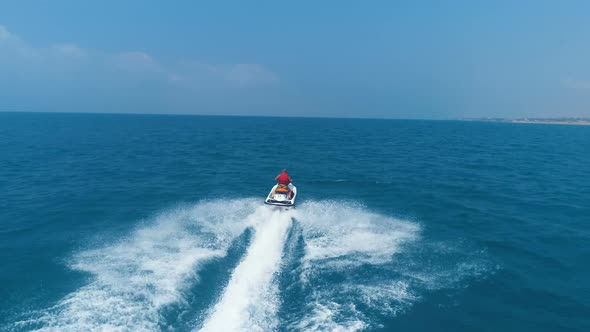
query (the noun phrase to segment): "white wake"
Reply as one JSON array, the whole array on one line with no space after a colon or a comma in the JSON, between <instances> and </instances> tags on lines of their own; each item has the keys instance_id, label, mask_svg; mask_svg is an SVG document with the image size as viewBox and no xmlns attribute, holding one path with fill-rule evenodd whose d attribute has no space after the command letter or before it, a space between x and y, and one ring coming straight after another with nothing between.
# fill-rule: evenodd
<instances>
[{"instance_id":1,"label":"white wake","mask_svg":"<svg viewBox=\"0 0 590 332\"><path fill-rule=\"evenodd\" d=\"M15 323L14 330L65 331L159 331L160 313L163 306L185 302L184 295L189 287L198 281L198 271L201 264L213 258L225 256L232 241L250 226L248 218L260 205L259 200L245 199L230 203L217 201L206 202L170 210L158 216L146 226L139 228L122 240L110 245L80 252L74 256L70 263L71 268L89 273L91 278L89 283L63 298L54 306L34 314L30 318Z\"/></svg>"},{"instance_id":2,"label":"white wake","mask_svg":"<svg viewBox=\"0 0 590 332\"><path fill-rule=\"evenodd\" d=\"M367 268L378 268L395 263L395 256L403 251L403 246L420 238L420 226L414 223L371 212L360 205L329 201L307 202L298 206L296 218L301 225L303 238L305 242L305 252L302 260L301 283L309 295L306 300L307 314L291 325L289 330L314 331L340 331L344 332L365 330L371 323L357 307L358 303L375 310L383 310L394 313L406 302L415 299L407 283L392 277L376 278L372 275L367 275L361 278L351 276L353 272ZM326 283L327 275L335 274L349 276L343 281Z\"/></svg>"},{"instance_id":3,"label":"white wake","mask_svg":"<svg viewBox=\"0 0 590 332\"><path fill-rule=\"evenodd\" d=\"M225 290L202 326L201 331L275 331L278 324L277 313L280 303L276 275L281 265L281 260L289 228L292 223L293 211L286 211L264 206L258 209L249 218L249 224L253 224L255 233L252 241L243 260L235 269Z\"/></svg>"},{"instance_id":4,"label":"white wake","mask_svg":"<svg viewBox=\"0 0 590 332\"><path fill-rule=\"evenodd\" d=\"M179 304L190 310L186 297L199 280L199 272L204 262L226 255L232 243L248 228L253 229L253 236L241 261L232 272L227 285L201 321L194 322L194 327L202 331L276 331L280 329L299 331L359 331L376 326L374 318L379 315L390 316L407 308L420 297L415 286L433 289L456 283L458 276L480 273L481 266L459 263L455 269L430 263L441 252L430 249L413 255L404 255L411 244L421 239L420 224L372 212L357 204L329 201L308 201L289 211L263 205L256 198L231 201L211 201L169 210L117 242L82 251L71 258L70 268L88 273L90 277L89 283L67 295L52 307L27 315L27 319L15 323L11 330L42 331L144 331L174 330L175 326L163 326L163 313L166 307ZM289 300L300 308L287 314L284 321L279 321L279 309ZM278 276L283 272L292 276L288 286L279 293L279 282L286 280ZM300 242L302 247L293 258L285 252L286 247L294 250ZM294 219L298 223L292 234L299 234L286 244ZM290 260L292 270L281 271L283 258ZM289 297L289 290L303 290L294 298ZM426 247L423 240L417 248Z\"/></svg>"}]
</instances>

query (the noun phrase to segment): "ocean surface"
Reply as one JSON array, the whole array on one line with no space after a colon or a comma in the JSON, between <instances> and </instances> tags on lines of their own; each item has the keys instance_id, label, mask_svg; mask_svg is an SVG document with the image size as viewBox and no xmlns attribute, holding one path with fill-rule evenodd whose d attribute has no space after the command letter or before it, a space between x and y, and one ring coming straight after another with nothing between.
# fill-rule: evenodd
<instances>
[{"instance_id":1,"label":"ocean surface","mask_svg":"<svg viewBox=\"0 0 590 332\"><path fill-rule=\"evenodd\" d=\"M585 331L590 331L590 127L472 122L192 116L0 113L0 331ZM287 167L299 192L296 207L286 210L262 204L278 173Z\"/></svg>"}]
</instances>

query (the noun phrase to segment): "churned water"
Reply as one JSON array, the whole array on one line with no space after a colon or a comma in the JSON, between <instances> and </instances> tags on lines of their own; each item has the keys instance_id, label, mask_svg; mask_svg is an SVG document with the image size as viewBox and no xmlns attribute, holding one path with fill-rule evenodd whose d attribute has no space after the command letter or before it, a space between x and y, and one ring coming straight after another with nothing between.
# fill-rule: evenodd
<instances>
[{"instance_id":1,"label":"churned water","mask_svg":"<svg viewBox=\"0 0 590 332\"><path fill-rule=\"evenodd\" d=\"M464 122L332 119L129 115L0 113L0 331L537 331L590 331L590 127ZM300 194L295 208L286 211L262 204L278 172L287 166Z\"/></svg>"}]
</instances>

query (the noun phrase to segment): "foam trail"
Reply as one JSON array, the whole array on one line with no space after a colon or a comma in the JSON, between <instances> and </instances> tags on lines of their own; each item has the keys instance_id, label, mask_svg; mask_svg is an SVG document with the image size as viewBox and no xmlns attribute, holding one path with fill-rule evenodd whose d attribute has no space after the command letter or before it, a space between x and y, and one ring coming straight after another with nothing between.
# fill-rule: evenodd
<instances>
[{"instance_id":1,"label":"foam trail","mask_svg":"<svg viewBox=\"0 0 590 332\"><path fill-rule=\"evenodd\" d=\"M231 202L214 201L173 209L159 215L148 226L140 227L123 240L109 245L83 251L75 255L70 263L71 268L89 273L92 277L89 283L66 296L55 305L14 324L13 330L66 331L160 331L160 312L163 307L175 303L183 303L185 290L198 280L198 267L205 261L226 255L231 242L249 226L247 216L251 215L260 204L257 200L245 199Z\"/></svg>"},{"instance_id":2,"label":"foam trail","mask_svg":"<svg viewBox=\"0 0 590 332\"><path fill-rule=\"evenodd\" d=\"M479 258L478 252L443 243L433 243L422 238L420 223L403 220L371 211L361 205L350 202L320 201L308 201L299 205L294 216L301 228L301 236L305 245L297 272L291 280L291 288L298 290L291 295L304 294L298 299L302 306L301 311L288 317L288 321L282 322L286 331L332 331L351 332L381 328L382 319L389 318L405 311L420 299L425 290L434 290L451 287L472 276L480 276L488 271L487 264Z\"/></svg>"},{"instance_id":3,"label":"foam trail","mask_svg":"<svg viewBox=\"0 0 590 332\"><path fill-rule=\"evenodd\" d=\"M387 311L393 314L415 298L404 280L378 277L380 273L368 274L361 273L369 269L382 271L393 264L395 255L402 252L405 243L416 241L420 236L420 226L415 223L401 220L371 212L359 205L328 201L315 202L311 201L298 206L296 217L302 228L302 233L305 243L305 248L300 279L301 284L307 291L308 295L305 301L307 309L305 316L291 323L288 330L323 331L359 331L371 327L371 320L366 317L364 312L358 309L359 305L372 310ZM332 282L334 276L339 276L340 282Z\"/></svg>"},{"instance_id":4,"label":"foam trail","mask_svg":"<svg viewBox=\"0 0 590 332\"><path fill-rule=\"evenodd\" d=\"M254 225L255 235L244 259L235 269L223 294L203 325L201 331L270 331L275 330L278 323L276 316L279 305L278 288L275 277L281 265L281 260L289 228L292 223L292 211L286 211L264 206L258 209L249 219Z\"/></svg>"}]
</instances>

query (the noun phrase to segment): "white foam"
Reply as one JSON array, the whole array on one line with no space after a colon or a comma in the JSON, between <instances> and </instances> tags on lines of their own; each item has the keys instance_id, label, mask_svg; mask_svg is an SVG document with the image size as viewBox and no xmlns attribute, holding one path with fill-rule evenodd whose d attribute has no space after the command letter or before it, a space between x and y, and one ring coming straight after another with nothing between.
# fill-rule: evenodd
<instances>
[{"instance_id":1,"label":"white foam","mask_svg":"<svg viewBox=\"0 0 590 332\"><path fill-rule=\"evenodd\" d=\"M406 304L410 304L418 298L417 296L413 294L408 283L404 281L399 280L379 283L371 285L364 284L358 285L348 285L349 291L348 293L357 294L360 301L369 307L376 309L384 314L391 314L395 315L398 311L403 309Z\"/></svg>"},{"instance_id":2,"label":"white foam","mask_svg":"<svg viewBox=\"0 0 590 332\"><path fill-rule=\"evenodd\" d=\"M338 269L349 268L353 265L366 264L376 265L390 262L394 254L400 251L402 245L407 242L416 240L419 236L420 228L418 224L393 218L370 212L357 205L350 205L327 201L322 202L308 202L298 207L296 217L301 224L306 245L304 261L308 270L312 269L310 264L315 264L314 268L323 268Z\"/></svg>"},{"instance_id":3,"label":"white foam","mask_svg":"<svg viewBox=\"0 0 590 332\"><path fill-rule=\"evenodd\" d=\"M358 279L355 283L345 282L326 284L318 283L323 273L346 273L357 267L364 265L376 267L392 263L396 254L403 250L403 244L419 239L420 228L418 224L389 217L371 212L356 204L345 204L327 201L320 202L307 202L299 206L296 212L296 219L300 222L306 247L302 263L303 269L301 274L302 282L313 296L309 298L308 313L297 325L297 329L315 331L357 331L367 328L369 324L362 313L356 309L355 303L361 303L368 307L394 314L406 303L415 299L407 284L397 280L378 280Z\"/></svg>"},{"instance_id":4,"label":"white foam","mask_svg":"<svg viewBox=\"0 0 590 332\"><path fill-rule=\"evenodd\" d=\"M375 313L391 316L406 308L419 298L415 285L432 290L458 282L466 276L484 274L479 262L462 262L451 264L431 264L432 254L445 256L423 243L413 248L424 248L417 258L402 254L409 244L420 239L421 228L417 223L401 220L369 211L360 205L328 201L304 202L294 210L284 211L261 205L258 199L243 199L230 202L212 201L174 209L160 215L119 242L78 253L70 262L73 269L91 273L91 282L65 297L54 306L38 313L28 320L15 323L16 330L63 331L151 331L163 329L160 319L162 308L171 304L183 304L185 291L198 280L199 265L213 258L225 256L232 242L250 226L255 231L243 259L233 271L227 286L209 312L204 322L195 323L205 331L271 331L279 329L278 312L281 302L277 275L285 265L282 261L285 247L295 248L299 239L286 244L292 217L301 225L297 229L305 245L300 267L290 272L299 273L301 283L294 283L304 288L303 316L287 326L292 330L353 332L379 326L373 319ZM428 262L421 261L422 256L429 257Z\"/></svg>"},{"instance_id":5,"label":"white foam","mask_svg":"<svg viewBox=\"0 0 590 332\"><path fill-rule=\"evenodd\" d=\"M45 310L29 320L18 322L15 326L29 330L37 328L41 331L159 331L159 313L162 307L174 303L183 302L183 291L198 279L197 272L200 264L212 258L224 256L231 242L249 226L247 217L261 204L255 200L240 200L230 203L216 201L201 203L187 207L177 208L157 216L150 226L141 227L119 243L81 252L74 257L71 263L73 269L90 273L92 277L90 283L65 297L53 307Z\"/></svg>"},{"instance_id":6,"label":"white foam","mask_svg":"<svg viewBox=\"0 0 590 332\"><path fill-rule=\"evenodd\" d=\"M311 314L307 317L291 327L291 330L302 331L321 332L319 331L348 332L353 332L362 330L368 327L366 323L356 317L358 315L352 315L347 319L337 322L336 315L343 310L342 305L338 303L329 301L322 303L319 301L314 301L311 305ZM345 311L357 313L354 305L349 304Z\"/></svg>"},{"instance_id":7,"label":"white foam","mask_svg":"<svg viewBox=\"0 0 590 332\"><path fill-rule=\"evenodd\" d=\"M231 278L220 299L214 307L202 327L201 331L270 331L275 330L278 324L276 315L280 302L276 280L276 273L280 270L282 256L292 217L292 211L283 211L264 206L258 209L249 219L254 225L255 234L244 258L233 272Z\"/></svg>"}]
</instances>

